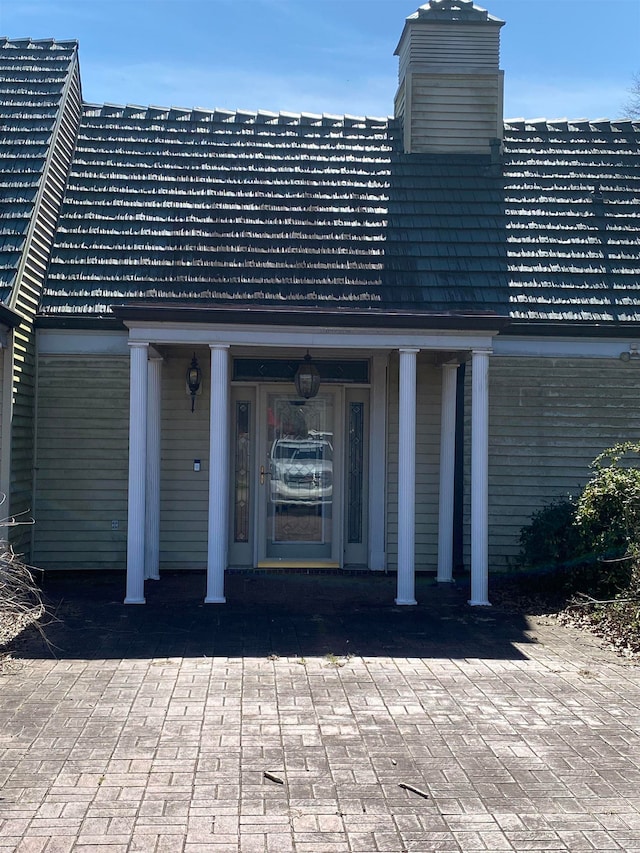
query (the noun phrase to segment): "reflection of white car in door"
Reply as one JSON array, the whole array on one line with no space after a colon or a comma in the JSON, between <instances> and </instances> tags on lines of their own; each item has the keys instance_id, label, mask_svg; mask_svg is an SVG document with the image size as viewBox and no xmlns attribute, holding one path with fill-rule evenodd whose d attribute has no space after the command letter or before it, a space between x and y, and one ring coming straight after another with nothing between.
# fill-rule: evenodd
<instances>
[{"instance_id":1,"label":"reflection of white car in door","mask_svg":"<svg viewBox=\"0 0 640 853\"><path fill-rule=\"evenodd\" d=\"M330 502L332 497L332 445L328 440L320 437L310 436L306 438L278 438L272 443L270 455L270 477L271 499L274 504L318 504Z\"/></svg>"}]
</instances>

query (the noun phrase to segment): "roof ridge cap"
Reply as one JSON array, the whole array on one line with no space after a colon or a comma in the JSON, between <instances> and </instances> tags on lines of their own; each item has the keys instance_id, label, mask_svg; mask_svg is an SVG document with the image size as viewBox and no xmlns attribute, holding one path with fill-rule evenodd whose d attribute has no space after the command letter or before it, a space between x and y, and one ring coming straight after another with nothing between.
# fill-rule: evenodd
<instances>
[{"instance_id":1,"label":"roof ridge cap","mask_svg":"<svg viewBox=\"0 0 640 853\"><path fill-rule=\"evenodd\" d=\"M535 118L531 119L520 117L504 118L503 123L505 127L518 127L521 129L537 127L543 125L549 128L558 129L556 125L565 125L569 128L588 125L594 128L600 129L604 126L609 126L615 129L622 129L621 126L627 127L631 127L640 129L640 119L635 119L628 117L624 117L615 119L603 118L566 118L566 117L550 119L544 118Z\"/></svg>"},{"instance_id":2,"label":"roof ridge cap","mask_svg":"<svg viewBox=\"0 0 640 853\"><path fill-rule=\"evenodd\" d=\"M285 121L290 124L301 125L310 123L344 125L352 126L356 123L389 125L393 120L394 116L380 116L345 114L293 112L283 110L276 112L265 110L224 109L219 107L207 108L201 106L189 107L150 105L123 104L108 102L91 102L83 101L82 108L86 111L97 111L101 115L112 117L119 112L132 111L141 113L144 117L157 118L159 113L166 113L167 121L172 113L180 112L184 119L190 121L201 121L204 115L212 120L226 120L231 123L237 121L260 124L281 122Z\"/></svg>"},{"instance_id":3,"label":"roof ridge cap","mask_svg":"<svg viewBox=\"0 0 640 853\"><path fill-rule=\"evenodd\" d=\"M54 47L62 47L77 50L80 42L76 39L61 39L49 38L35 39L31 36L27 36L20 38L12 38L5 35L0 35L0 42L2 46L27 47L31 45L41 47L45 46Z\"/></svg>"}]
</instances>

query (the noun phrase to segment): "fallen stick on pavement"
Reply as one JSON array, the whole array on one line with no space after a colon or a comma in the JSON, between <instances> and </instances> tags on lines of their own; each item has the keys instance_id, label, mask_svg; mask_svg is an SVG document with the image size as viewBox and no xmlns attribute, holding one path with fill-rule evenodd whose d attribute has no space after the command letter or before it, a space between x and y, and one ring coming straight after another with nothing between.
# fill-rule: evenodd
<instances>
[{"instance_id":1,"label":"fallen stick on pavement","mask_svg":"<svg viewBox=\"0 0 640 853\"><path fill-rule=\"evenodd\" d=\"M416 794L424 798L429 798L429 794L424 791L409 784L403 783L399 783L399 787L400 787Z\"/></svg>"},{"instance_id":2,"label":"fallen stick on pavement","mask_svg":"<svg viewBox=\"0 0 640 853\"><path fill-rule=\"evenodd\" d=\"M284 784L284 780L281 778L265 770L263 774L265 778L269 779L269 780L278 784Z\"/></svg>"}]
</instances>

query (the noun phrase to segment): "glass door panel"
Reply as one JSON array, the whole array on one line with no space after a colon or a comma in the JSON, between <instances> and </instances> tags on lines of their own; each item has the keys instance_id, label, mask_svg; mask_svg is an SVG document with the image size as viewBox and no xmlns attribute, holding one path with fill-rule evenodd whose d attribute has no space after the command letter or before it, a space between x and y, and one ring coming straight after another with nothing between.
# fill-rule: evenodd
<instances>
[{"instance_id":1,"label":"glass door panel","mask_svg":"<svg viewBox=\"0 0 640 853\"><path fill-rule=\"evenodd\" d=\"M267 450L268 460L261 470L260 479L265 491L266 506L266 558L293 560L331 559L333 546L334 466L334 395L330 393L321 394L310 400L301 400L290 394L280 392L267 394L266 419Z\"/></svg>"}]
</instances>

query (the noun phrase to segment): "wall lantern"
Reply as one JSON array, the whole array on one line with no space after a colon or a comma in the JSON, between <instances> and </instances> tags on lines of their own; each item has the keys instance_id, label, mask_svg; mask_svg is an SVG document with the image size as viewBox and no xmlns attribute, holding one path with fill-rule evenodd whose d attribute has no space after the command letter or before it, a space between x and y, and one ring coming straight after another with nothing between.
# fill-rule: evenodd
<instances>
[{"instance_id":1,"label":"wall lantern","mask_svg":"<svg viewBox=\"0 0 640 853\"><path fill-rule=\"evenodd\" d=\"M308 350L304 360L298 367L294 378L294 382L297 394L304 399L309 399L315 397L318 393L320 386L320 375L318 370L313 363Z\"/></svg>"},{"instance_id":2,"label":"wall lantern","mask_svg":"<svg viewBox=\"0 0 640 853\"><path fill-rule=\"evenodd\" d=\"M200 388L202 379L202 372L199 366L195 353L194 354L191 363L186 373L186 380L188 392L191 397L191 412L194 412L195 402L195 398Z\"/></svg>"}]
</instances>

